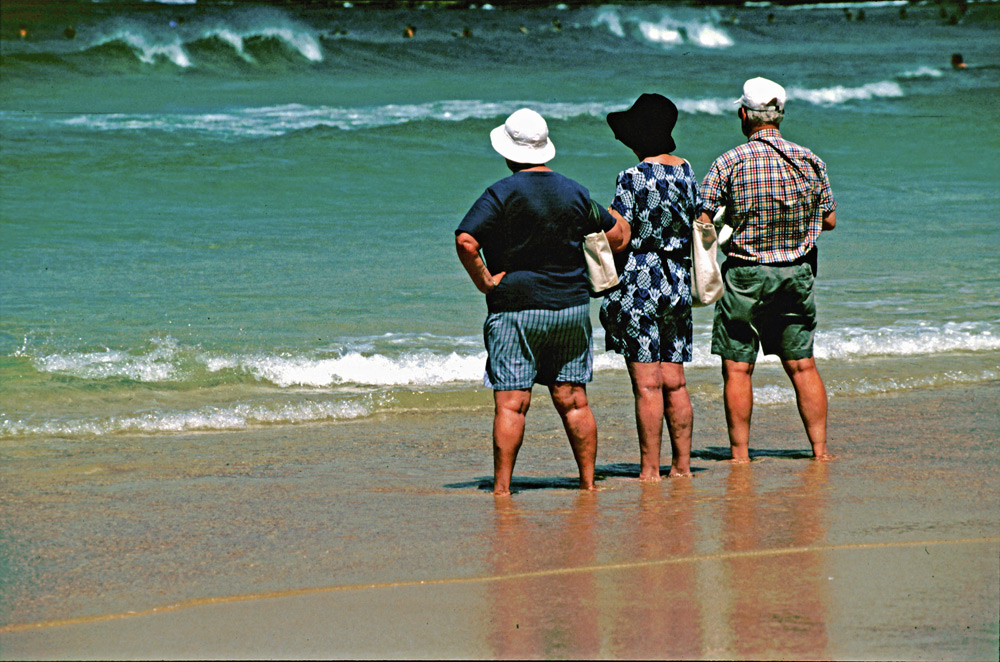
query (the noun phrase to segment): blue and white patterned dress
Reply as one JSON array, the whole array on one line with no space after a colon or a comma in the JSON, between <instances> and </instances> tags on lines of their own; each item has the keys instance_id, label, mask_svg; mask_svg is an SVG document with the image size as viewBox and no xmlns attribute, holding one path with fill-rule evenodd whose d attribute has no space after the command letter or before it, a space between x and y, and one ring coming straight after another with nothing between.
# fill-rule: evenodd
<instances>
[{"instance_id":1,"label":"blue and white patterned dress","mask_svg":"<svg viewBox=\"0 0 1000 662\"><path fill-rule=\"evenodd\" d=\"M624 269L620 276L621 286L605 296L600 313L600 320L606 331L606 350L621 353L628 362L688 362L692 360L692 334L690 266L690 246L693 219L701 213L702 203L698 193L698 184L690 164L674 166L644 162L619 174L612 208L630 223L632 233Z\"/></svg>"}]
</instances>

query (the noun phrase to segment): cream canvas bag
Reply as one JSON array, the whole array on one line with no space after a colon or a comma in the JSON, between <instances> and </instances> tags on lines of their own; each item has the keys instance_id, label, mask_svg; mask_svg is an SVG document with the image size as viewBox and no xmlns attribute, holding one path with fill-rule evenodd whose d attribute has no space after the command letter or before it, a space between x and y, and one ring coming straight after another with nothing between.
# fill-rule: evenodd
<instances>
[{"instance_id":1,"label":"cream canvas bag","mask_svg":"<svg viewBox=\"0 0 1000 662\"><path fill-rule=\"evenodd\" d=\"M717 256L719 240L714 222L710 223L702 223L696 218L692 225L692 237L691 256L692 260L691 275L692 306L707 306L716 302L723 294L724 286ZM715 215L716 221L721 220L725 208L721 207Z\"/></svg>"},{"instance_id":2,"label":"cream canvas bag","mask_svg":"<svg viewBox=\"0 0 1000 662\"><path fill-rule=\"evenodd\" d=\"M612 251L604 230L584 235L583 250L585 259L590 290L593 295L598 295L618 285L619 281ZM591 199L591 220L594 220L595 226L599 222L600 216L599 206Z\"/></svg>"}]
</instances>

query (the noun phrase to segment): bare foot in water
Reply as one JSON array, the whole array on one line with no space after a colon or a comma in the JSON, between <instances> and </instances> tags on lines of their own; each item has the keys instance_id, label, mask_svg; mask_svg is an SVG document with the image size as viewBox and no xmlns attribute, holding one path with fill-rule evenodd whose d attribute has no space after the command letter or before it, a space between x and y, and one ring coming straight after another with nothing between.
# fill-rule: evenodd
<instances>
[{"instance_id":1,"label":"bare foot in water","mask_svg":"<svg viewBox=\"0 0 1000 662\"><path fill-rule=\"evenodd\" d=\"M675 467L672 467L668 475L669 478L690 477L693 475L690 469L685 470L681 470Z\"/></svg>"},{"instance_id":2,"label":"bare foot in water","mask_svg":"<svg viewBox=\"0 0 1000 662\"><path fill-rule=\"evenodd\" d=\"M824 454L814 456L812 459L813 461L824 462L835 460L838 456L834 454L828 453L822 453Z\"/></svg>"},{"instance_id":3,"label":"bare foot in water","mask_svg":"<svg viewBox=\"0 0 1000 662\"><path fill-rule=\"evenodd\" d=\"M639 479L640 482L651 483L660 482L662 479L660 474L658 471L654 474L650 475L646 475L640 474Z\"/></svg>"},{"instance_id":4,"label":"bare foot in water","mask_svg":"<svg viewBox=\"0 0 1000 662\"><path fill-rule=\"evenodd\" d=\"M749 457L744 458L732 458L726 461L732 464L749 464L751 461Z\"/></svg>"}]
</instances>

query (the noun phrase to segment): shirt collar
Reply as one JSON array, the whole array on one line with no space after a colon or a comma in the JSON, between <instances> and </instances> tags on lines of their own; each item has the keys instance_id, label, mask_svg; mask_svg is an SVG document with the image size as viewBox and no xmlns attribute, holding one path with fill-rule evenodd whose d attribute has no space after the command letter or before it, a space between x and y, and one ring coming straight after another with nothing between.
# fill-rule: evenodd
<instances>
[{"instance_id":1,"label":"shirt collar","mask_svg":"<svg viewBox=\"0 0 1000 662\"><path fill-rule=\"evenodd\" d=\"M755 140L769 138L774 138L781 139L780 131L776 129L762 129L752 134L748 140L748 142Z\"/></svg>"}]
</instances>

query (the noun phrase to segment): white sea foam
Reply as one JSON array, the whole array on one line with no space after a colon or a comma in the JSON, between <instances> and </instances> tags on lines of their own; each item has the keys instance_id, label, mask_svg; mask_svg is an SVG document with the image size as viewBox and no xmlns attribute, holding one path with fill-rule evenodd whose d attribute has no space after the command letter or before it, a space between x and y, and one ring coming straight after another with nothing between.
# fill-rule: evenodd
<instances>
[{"instance_id":1,"label":"white sea foam","mask_svg":"<svg viewBox=\"0 0 1000 662\"><path fill-rule=\"evenodd\" d=\"M98 352L56 353L44 355L35 359L36 368L42 372L66 374L81 378L94 379L125 378L141 382L161 382L172 381L178 378L178 372L174 360L178 350L177 342L169 338L155 340L153 349L148 353L136 355L121 351L108 349Z\"/></svg>"},{"instance_id":2,"label":"white sea foam","mask_svg":"<svg viewBox=\"0 0 1000 662\"><path fill-rule=\"evenodd\" d=\"M891 98L904 96L904 92L898 83L890 81L882 81L855 87L834 86L826 88L812 89L796 87L790 87L786 90L789 99L801 99L816 105L828 106L841 104L848 101L870 99L874 97Z\"/></svg>"},{"instance_id":3,"label":"white sea foam","mask_svg":"<svg viewBox=\"0 0 1000 662\"><path fill-rule=\"evenodd\" d=\"M181 382L199 378L197 373L217 375L229 370L281 388L304 387L322 389L342 385L369 387L418 387L464 382L478 382L482 377L486 356L479 339L472 337L451 337L416 334L388 334L343 342L338 349L319 351L240 354L206 351L197 347L183 347L170 337L152 340L149 350L141 353L116 350L41 353L27 343L16 355L30 358L38 371L96 380L124 378L142 382ZM823 360L862 360L875 357L931 356L957 352L975 353L1000 350L1000 327L994 322L937 323L913 323L881 328L848 327L818 332L815 345L816 358ZM716 367L718 359L709 353L710 332L702 329L696 335L692 367ZM594 365L596 370L622 370L625 364L617 354L596 351ZM604 332L595 328L595 348L604 346ZM775 361L772 357L761 357L762 364Z\"/></svg>"},{"instance_id":4,"label":"white sea foam","mask_svg":"<svg viewBox=\"0 0 1000 662\"><path fill-rule=\"evenodd\" d=\"M835 9L839 10L848 9L867 8L896 7L907 6L911 4L911 0L872 0L865 2L836 2L813 4L789 5L782 7L783 10L792 11L831 10ZM770 6L770 3L753 3L753 6ZM752 6L750 2L746 5Z\"/></svg>"},{"instance_id":5,"label":"white sea foam","mask_svg":"<svg viewBox=\"0 0 1000 662\"><path fill-rule=\"evenodd\" d=\"M880 328L876 330L852 327L817 333L816 356L821 359L857 359L879 356L912 356L938 354L956 351L991 351L1000 349L1000 337L995 324L966 322L940 325L922 323Z\"/></svg>"},{"instance_id":6,"label":"white sea foam","mask_svg":"<svg viewBox=\"0 0 1000 662\"><path fill-rule=\"evenodd\" d=\"M237 404L219 407L206 407L189 411L158 411L132 415L70 419L55 419L38 422L0 418L0 437L40 434L58 436L86 436L116 433L154 433L208 430L223 431L273 424L296 424L332 420L347 420L366 416L387 404L392 399L382 395L378 398L365 397L352 401L326 402L308 401L289 403L251 404Z\"/></svg>"},{"instance_id":7,"label":"white sea foam","mask_svg":"<svg viewBox=\"0 0 1000 662\"><path fill-rule=\"evenodd\" d=\"M365 355L353 352L337 358L313 359L306 357L274 357L266 356L236 359L235 365L259 378L282 387L299 386L321 387L349 383L371 386L418 386L437 385L450 382L474 380L481 377L485 361L485 352L464 355L454 352L444 355L418 350L396 357L380 355Z\"/></svg>"},{"instance_id":8,"label":"white sea foam","mask_svg":"<svg viewBox=\"0 0 1000 662\"><path fill-rule=\"evenodd\" d=\"M733 46L735 42L723 29L710 23L695 21L680 21L668 16L663 16L659 22L640 21L638 26L641 33L646 40L654 43L672 46L684 43L689 43L706 48L727 48Z\"/></svg>"},{"instance_id":9,"label":"white sea foam","mask_svg":"<svg viewBox=\"0 0 1000 662\"><path fill-rule=\"evenodd\" d=\"M609 112L626 109L630 103L626 100L567 102L545 102L518 100L497 102L476 100L447 100L416 104L391 104L379 106L310 106L299 104L245 108L202 114L85 114L58 121L66 124L101 131L134 131L153 130L173 132L195 131L227 137L234 136L276 136L323 126L345 130L363 130L430 120L457 122L472 119L490 119L506 116L523 106L535 109L551 121L587 117L603 119ZM890 98L903 96L903 89L895 82L884 81L855 87L836 87L813 89L794 87L788 89L789 98L803 100L816 105L829 106L876 97ZM725 115L733 111L733 99L718 97L674 99L679 111L689 114ZM45 122L44 116L33 118ZM29 118L17 115L21 121Z\"/></svg>"},{"instance_id":10,"label":"white sea foam","mask_svg":"<svg viewBox=\"0 0 1000 662\"><path fill-rule=\"evenodd\" d=\"M181 68L189 68L192 64L190 58L185 51L179 38L175 37L169 42L158 42L130 30L120 30L96 42L94 46L117 42L122 42L128 45L139 60L147 64L154 64L160 59L166 59Z\"/></svg>"},{"instance_id":11,"label":"white sea foam","mask_svg":"<svg viewBox=\"0 0 1000 662\"><path fill-rule=\"evenodd\" d=\"M682 34L676 26L668 25L662 23L641 22L638 27L646 40L656 43L670 45L682 44L684 40Z\"/></svg>"},{"instance_id":12,"label":"white sea foam","mask_svg":"<svg viewBox=\"0 0 1000 662\"><path fill-rule=\"evenodd\" d=\"M615 10L608 8L602 8L598 13L594 20L594 26L603 24L607 26L609 31L613 34L619 37L625 37L625 33L620 18Z\"/></svg>"},{"instance_id":13,"label":"white sea foam","mask_svg":"<svg viewBox=\"0 0 1000 662\"><path fill-rule=\"evenodd\" d=\"M902 78L939 78L943 76L943 72L941 70L931 67L925 66L921 66L916 69L911 71L907 71L902 74Z\"/></svg>"},{"instance_id":14,"label":"white sea foam","mask_svg":"<svg viewBox=\"0 0 1000 662\"><path fill-rule=\"evenodd\" d=\"M287 26L273 26L240 31L231 27L221 27L204 30L199 36L203 39L215 37L230 45L239 57L248 62L255 61L246 51L246 41L251 38L258 37L277 39L309 61L314 63L323 61L322 49L316 37L309 30ZM146 34L143 29L136 27L120 29L96 40L91 46L97 46L118 42L126 44L140 61L147 64L154 64L160 60L165 59L182 68L197 66L187 51L180 34L175 32L168 35L154 38Z\"/></svg>"}]
</instances>

